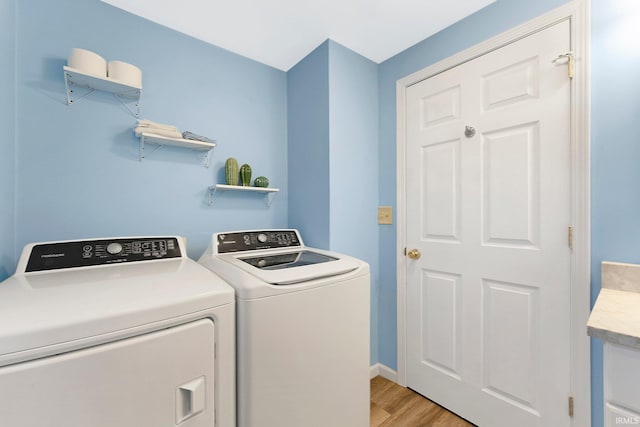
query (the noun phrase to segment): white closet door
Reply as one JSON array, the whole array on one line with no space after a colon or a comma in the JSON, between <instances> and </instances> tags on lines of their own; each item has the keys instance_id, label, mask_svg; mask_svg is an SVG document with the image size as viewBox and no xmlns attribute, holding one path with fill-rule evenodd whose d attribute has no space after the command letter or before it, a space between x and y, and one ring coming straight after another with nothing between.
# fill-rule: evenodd
<instances>
[{"instance_id":1,"label":"white closet door","mask_svg":"<svg viewBox=\"0 0 640 427\"><path fill-rule=\"evenodd\" d=\"M407 385L476 424L489 427L564 426L571 422L568 415L570 339L570 251L567 238L570 214L570 81L565 64L552 61L570 50L570 23L565 21L407 88L407 156L406 160L407 248L419 250L421 258L407 261Z\"/></svg>"}]
</instances>

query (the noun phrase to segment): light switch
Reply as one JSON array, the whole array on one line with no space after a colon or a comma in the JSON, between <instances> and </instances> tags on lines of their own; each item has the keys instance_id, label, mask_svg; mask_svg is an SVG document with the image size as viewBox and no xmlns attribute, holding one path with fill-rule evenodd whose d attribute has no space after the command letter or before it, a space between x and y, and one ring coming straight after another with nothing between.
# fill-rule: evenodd
<instances>
[{"instance_id":1,"label":"light switch","mask_svg":"<svg viewBox=\"0 0 640 427\"><path fill-rule=\"evenodd\" d=\"M378 209L378 224L391 224L393 223L392 218L392 207L390 206L379 206Z\"/></svg>"}]
</instances>

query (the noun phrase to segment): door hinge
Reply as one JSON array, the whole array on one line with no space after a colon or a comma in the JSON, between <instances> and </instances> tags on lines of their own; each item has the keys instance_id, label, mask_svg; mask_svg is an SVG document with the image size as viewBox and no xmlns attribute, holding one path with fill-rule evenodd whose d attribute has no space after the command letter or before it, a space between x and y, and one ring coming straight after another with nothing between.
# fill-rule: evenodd
<instances>
[{"instance_id":1,"label":"door hinge","mask_svg":"<svg viewBox=\"0 0 640 427\"><path fill-rule=\"evenodd\" d=\"M567 59L567 63L568 77L572 80L574 76L574 63L575 61L573 52L566 52L568 53L557 55L559 56L552 61L554 63L562 59Z\"/></svg>"},{"instance_id":2,"label":"door hinge","mask_svg":"<svg viewBox=\"0 0 640 427\"><path fill-rule=\"evenodd\" d=\"M573 249L574 231L573 227L569 226L568 229L568 245L570 249Z\"/></svg>"},{"instance_id":3,"label":"door hinge","mask_svg":"<svg viewBox=\"0 0 640 427\"><path fill-rule=\"evenodd\" d=\"M574 400L573 396L569 396L568 401L568 408L569 416L572 417L574 416Z\"/></svg>"}]
</instances>

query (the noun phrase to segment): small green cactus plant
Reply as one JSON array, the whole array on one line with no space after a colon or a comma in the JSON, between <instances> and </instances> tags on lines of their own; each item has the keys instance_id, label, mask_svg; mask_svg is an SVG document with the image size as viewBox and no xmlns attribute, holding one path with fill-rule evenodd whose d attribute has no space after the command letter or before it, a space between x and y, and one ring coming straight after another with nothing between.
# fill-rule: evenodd
<instances>
[{"instance_id":1,"label":"small green cactus plant","mask_svg":"<svg viewBox=\"0 0 640 427\"><path fill-rule=\"evenodd\" d=\"M225 174L226 184L231 185L238 185L238 180L239 174L238 163L235 158L231 157L226 160L225 165Z\"/></svg>"},{"instance_id":2,"label":"small green cactus plant","mask_svg":"<svg viewBox=\"0 0 640 427\"><path fill-rule=\"evenodd\" d=\"M249 164L243 164L240 168L240 177L242 186L250 186L251 184L251 178L252 170Z\"/></svg>"},{"instance_id":3,"label":"small green cactus plant","mask_svg":"<svg viewBox=\"0 0 640 427\"><path fill-rule=\"evenodd\" d=\"M254 181L255 188L256 187L268 187L269 185L269 181L266 177L262 176L258 176Z\"/></svg>"}]
</instances>

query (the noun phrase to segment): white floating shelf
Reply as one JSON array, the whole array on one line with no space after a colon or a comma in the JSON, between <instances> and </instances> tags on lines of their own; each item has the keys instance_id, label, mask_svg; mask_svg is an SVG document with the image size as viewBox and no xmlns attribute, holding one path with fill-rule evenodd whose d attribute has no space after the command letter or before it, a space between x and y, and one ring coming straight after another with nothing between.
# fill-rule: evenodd
<instances>
[{"instance_id":1,"label":"white floating shelf","mask_svg":"<svg viewBox=\"0 0 640 427\"><path fill-rule=\"evenodd\" d=\"M107 92L134 99L140 98L141 87L133 86L108 77L98 76L86 73L68 66L63 66L65 77L69 83L78 86Z\"/></svg>"},{"instance_id":2,"label":"white floating shelf","mask_svg":"<svg viewBox=\"0 0 640 427\"><path fill-rule=\"evenodd\" d=\"M133 86L128 84L108 77L92 75L73 68L68 66L63 66L67 96L67 104L71 105L81 99L97 90L114 94L119 101L137 118L140 114L140 108L139 101L142 88L137 86ZM135 111L134 111L123 101L135 102ZM74 87L83 88L83 93L79 94L75 93Z\"/></svg>"},{"instance_id":3,"label":"white floating shelf","mask_svg":"<svg viewBox=\"0 0 640 427\"><path fill-rule=\"evenodd\" d=\"M213 203L214 196L216 192L233 191L245 192L252 193L264 194L265 204L269 207L271 204L275 195L280 190L277 188L261 187L241 186L221 184L217 184L208 188L209 198L209 205L212 205Z\"/></svg>"},{"instance_id":4,"label":"white floating shelf","mask_svg":"<svg viewBox=\"0 0 640 427\"><path fill-rule=\"evenodd\" d=\"M173 138L144 132L140 134L140 161L145 158L144 149L145 144L153 144L158 146L150 154L162 146L182 147L201 152L205 152L204 157L202 161L204 166L208 167L210 163L211 153L216 144L202 141L191 140L180 138Z\"/></svg>"},{"instance_id":5,"label":"white floating shelf","mask_svg":"<svg viewBox=\"0 0 640 427\"><path fill-rule=\"evenodd\" d=\"M159 145L181 147L187 148L200 151L208 151L215 148L216 144L202 141L198 141L179 138L172 138L145 132L141 134L141 139L146 143L150 143Z\"/></svg>"}]
</instances>

